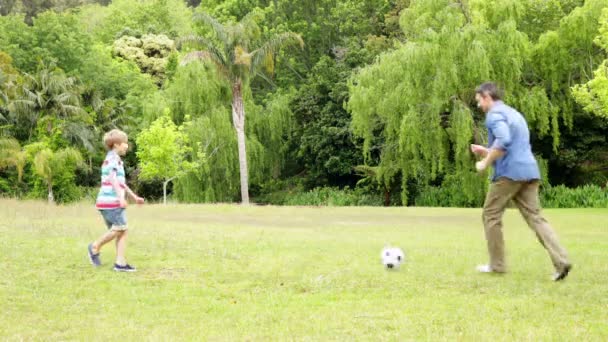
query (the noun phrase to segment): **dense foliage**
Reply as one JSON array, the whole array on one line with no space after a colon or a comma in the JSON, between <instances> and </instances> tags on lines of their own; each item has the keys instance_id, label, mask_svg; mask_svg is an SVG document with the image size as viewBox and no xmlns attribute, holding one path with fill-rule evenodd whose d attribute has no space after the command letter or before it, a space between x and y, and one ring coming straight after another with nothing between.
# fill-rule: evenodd
<instances>
[{"instance_id":1,"label":"dense foliage","mask_svg":"<svg viewBox=\"0 0 608 342\"><path fill-rule=\"evenodd\" d=\"M533 149L544 169L543 200L548 206L606 206L608 173L608 0L342 0L201 0L63 0L35 1L5 0L0 11L0 194L67 202L94 195L104 154L101 138L104 132L117 126L129 134L132 151L125 157L130 184L144 196L161 200L164 187L175 202L235 202L243 200L247 186L254 202L284 204L479 206L483 201L488 178L473 171L474 160L467 145L485 142L483 115L474 105L474 88L483 81L495 80L506 89L506 102L521 110L531 125ZM156 160L179 160L172 165L154 165Z\"/></svg>"}]
</instances>

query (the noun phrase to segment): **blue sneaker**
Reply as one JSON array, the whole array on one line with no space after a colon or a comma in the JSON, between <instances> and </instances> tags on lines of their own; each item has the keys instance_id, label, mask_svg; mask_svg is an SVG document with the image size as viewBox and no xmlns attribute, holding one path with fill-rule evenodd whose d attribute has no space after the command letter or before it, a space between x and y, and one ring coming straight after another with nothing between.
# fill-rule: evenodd
<instances>
[{"instance_id":1,"label":"blue sneaker","mask_svg":"<svg viewBox=\"0 0 608 342\"><path fill-rule=\"evenodd\" d=\"M136 268L131 266L132 265L127 264L123 266L116 264L114 264L114 271L121 272L136 272Z\"/></svg>"},{"instance_id":2,"label":"blue sneaker","mask_svg":"<svg viewBox=\"0 0 608 342\"><path fill-rule=\"evenodd\" d=\"M92 244L89 244L88 247L88 253L89 259L92 265L96 267L101 266L100 255L99 253L95 254L93 253L92 248Z\"/></svg>"}]
</instances>

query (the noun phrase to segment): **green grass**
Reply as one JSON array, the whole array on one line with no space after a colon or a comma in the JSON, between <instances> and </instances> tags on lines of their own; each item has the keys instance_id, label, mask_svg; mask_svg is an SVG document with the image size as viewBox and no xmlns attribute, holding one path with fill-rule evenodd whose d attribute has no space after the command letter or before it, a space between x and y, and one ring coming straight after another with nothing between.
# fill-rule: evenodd
<instances>
[{"instance_id":1,"label":"green grass","mask_svg":"<svg viewBox=\"0 0 608 342\"><path fill-rule=\"evenodd\" d=\"M476 274L474 267L487 259L479 209L383 208L244 207L224 205L129 206L130 238L127 258L140 270L132 275L112 272L113 244L102 250L103 267L95 269L87 262L86 245L105 231L101 218L91 205L56 207L34 202L0 201L0 340L210 340L214 341L253 340L372 340L519 340L608 341L608 270L606 259L608 248L608 210L549 210L545 212L571 256L575 268L564 283L550 282L552 268L548 256L515 210L505 216L505 231L510 272L502 276ZM387 242L405 249L407 262L398 272L385 271L380 264L380 250Z\"/></svg>"}]
</instances>

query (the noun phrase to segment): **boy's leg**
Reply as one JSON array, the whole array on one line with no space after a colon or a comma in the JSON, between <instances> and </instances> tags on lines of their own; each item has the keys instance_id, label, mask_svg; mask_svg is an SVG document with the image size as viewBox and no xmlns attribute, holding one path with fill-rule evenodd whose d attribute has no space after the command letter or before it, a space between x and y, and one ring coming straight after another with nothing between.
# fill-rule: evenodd
<instances>
[{"instance_id":1,"label":"boy's leg","mask_svg":"<svg viewBox=\"0 0 608 342\"><path fill-rule=\"evenodd\" d=\"M89 257L91 261L95 266L99 266L101 262L99 258L99 253L102 247L109 242L118 237L121 232L126 229L126 217L124 214L124 209L112 209L110 210L100 210L100 212L108 229L108 231L97 239L97 240L90 244L88 248L89 252Z\"/></svg>"},{"instance_id":2,"label":"boy's leg","mask_svg":"<svg viewBox=\"0 0 608 342\"><path fill-rule=\"evenodd\" d=\"M559 244L557 237L552 228L540 212L539 195L538 196L539 186L539 181L533 181L523 185L521 189L513 199L531 229L535 232L539 241L547 251L557 272L562 272L566 268L570 269L570 263L568 259L567 253L563 247Z\"/></svg>"},{"instance_id":3,"label":"boy's leg","mask_svg":"<svg viewBox=\"0 0 608 342\"><path fill-rule=\"evenodd\" d=\"M502 229L502 217L509 201L518 191L521 185L517 182L504 178L499 178L496 182L492 183L485 199L482 216L489 255L490 257L490 269L494 272L506 272L506 267L504 257L504 241Z\"/></svg>"},{"instance_id":4,"label":"boy's leg","mask_svg":"<svg viewBox=\"0 0 608 342\"><path fill-rule=\"evenodd\" d=\"M99 253L101 248L106 244L116 238L119 233L120 232L118 232L114 230L109 230L95 241L95 242L92 243L92 252L96 254Z\"/></svg>"},{"instance_id":5,"label":"boy's leg","mask_svg":"<svg viewBox=\"0 0 608 342\"><path fill-rule=\"evenodd\" d=\"M136 271L135 268L127 264L125 255L128 235L128 231L126 215L124 208L116 213L116 220L117 224L113 226L113 229L117 230L118 232L116 240L116 260L114 268L115 271L130 272Z\"/></svg>"},{"instance_id":6,"label":"boy's leg","mask_svg":"<svg viewBox=\"0 0 608 342\"><path fill-rule=\"evenodd\" d=\"M126 265L127 264L125 254L127 242L128 232L128 230L123 230L125 231L121 231L117 237L116 242L116 264L122 266Z\"/></svg>"},{"instance_id":7,"label":"boy's leg","mask_svg":"<svg viewBox=\"0 0 608 342\"><path fill-rule=\"evenodd\" d=\"M117 252L115 265L114 266L114 271L125 272L135 272L136 268L130 265L126 262L125 253L127 243L128 231L126 229L121 232L117 238L116 243Z\"/></svg>"}]
</instances>

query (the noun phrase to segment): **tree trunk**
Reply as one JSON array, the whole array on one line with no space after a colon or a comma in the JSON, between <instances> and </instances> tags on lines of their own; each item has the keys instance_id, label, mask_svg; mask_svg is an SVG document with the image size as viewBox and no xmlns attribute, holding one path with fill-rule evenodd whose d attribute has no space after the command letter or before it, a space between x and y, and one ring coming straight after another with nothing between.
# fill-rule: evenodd
<instances>
[{"instance_id":1,"label":"tree trunk","mask_svg":"<svg viewBox=\"0 0 608 342\"><path fill-rule=\"evenodd\" d=\"M390 206L390 202L391 198L390 199L391 194L390 190L389 190L385 188L384 191L384 206L386 206L386 207Z\"/></svg>"},{"instance_id":2,"label":"tree trunk","mask_svg":"<svg viewBox=\"0 0 608 342\"><path fill-rule=\"evenodd\" d=\"M168 181L163 182L163 204L166 205L167 188L168 182L170 181L166 180Z\"/></svg>"},{"instance_id":3,"label":"tree trunk","mask_svg":"<svg viewBox=\"0 0 608 342\"><path fill-rule=\"evenodd\" d=\"M54 203L54 197L52 188L52 184L50 182L48 185L48 203L50 204Z\"/></svg>"},{"instance_id":4,"label":"tree trunk","mask_svg":"<svg viewBox=\"0 0 608 342\"><path fill-rule=\"evenodd\" d=\"M163 204L166 205L167 201L166 203L167 193L167 189L168 183L172 181L176 177L173 177L168 179L164 182L163 183Z\"/></svg>"},{"instance_id":5,"label":"tree trunk","mask_svg":"<svg viewBox=\"0 0 608 342\"><path fill-rule=\"evenodd\" d=\"M245 125L245 114L242 93L242 81L238 79L232 84L232 112L233 124L237 134L238 150L240 170L241 196L242 204L249 205L248 180L248 172L246 148Z\"/></svg>"}]
</instances>

